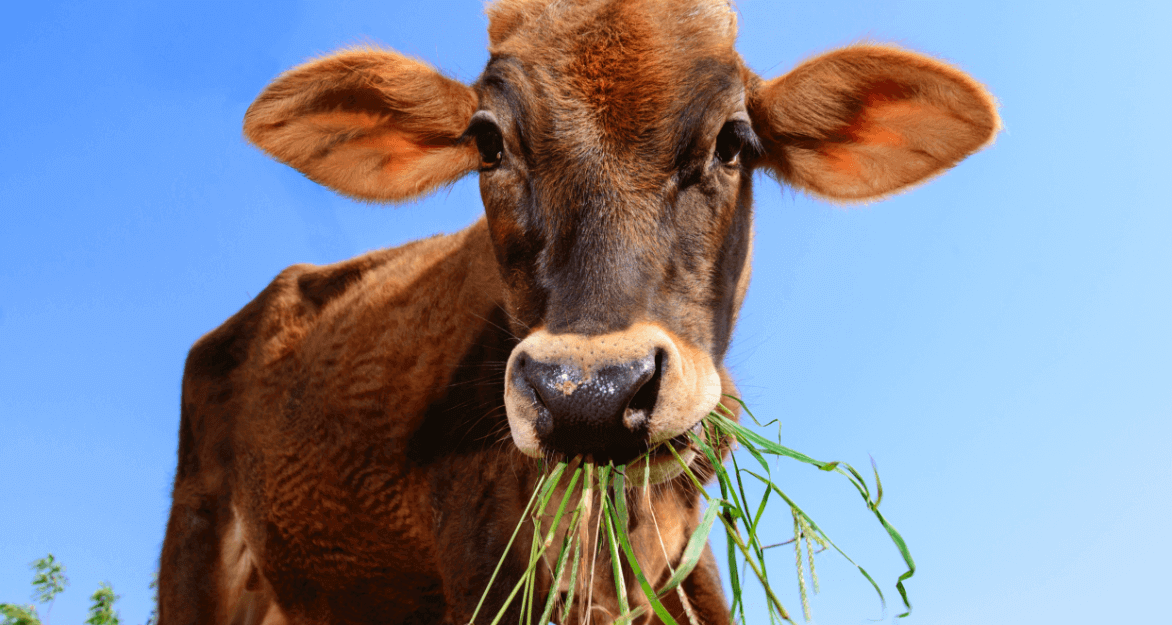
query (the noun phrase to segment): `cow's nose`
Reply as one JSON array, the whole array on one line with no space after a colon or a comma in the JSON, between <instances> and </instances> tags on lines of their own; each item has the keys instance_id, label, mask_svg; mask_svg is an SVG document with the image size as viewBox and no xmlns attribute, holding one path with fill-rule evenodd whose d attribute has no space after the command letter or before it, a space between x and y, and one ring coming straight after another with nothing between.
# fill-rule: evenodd
<instances>
[{"instance_id":1,"label":"cow's nose","mask_svg":"<svg viewBox=\"0 0 1172 625\"><path fill-rule=\"evenodd\" d=\"M519 383L531 389L536 402L538 415L534 426L544 448L573 457L580 454L592 456L596 462L612 461L617 464L625 464L647 450L647 428L658 394L663 352L659 350L645 357L627 362L612 364L585 371L574 364L538 361L522 353L517 360Z\"/></svg>"}]
</instances>

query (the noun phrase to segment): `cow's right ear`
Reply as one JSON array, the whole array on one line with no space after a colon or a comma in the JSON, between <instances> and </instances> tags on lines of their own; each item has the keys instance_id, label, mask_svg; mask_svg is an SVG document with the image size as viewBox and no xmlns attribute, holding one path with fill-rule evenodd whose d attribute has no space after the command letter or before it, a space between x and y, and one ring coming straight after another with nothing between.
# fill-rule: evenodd
<instances>
[{"instance_id":1,"label":"cow's right ear","mask_svg":"<svg viewBox=\"0 0 1172 625\"><path fill-rule=\"evenodd\" d=\"M261 93L245 114L244 133L250 141L313 180L351 197L374 201L404 201L456 180L479 167L479 153L474 142L460 139L477 107L477 95L470 87L441 75L428 65L387 50L359 49L346 51L301 65L281 75Z\"/></svg>"}]
</instances>

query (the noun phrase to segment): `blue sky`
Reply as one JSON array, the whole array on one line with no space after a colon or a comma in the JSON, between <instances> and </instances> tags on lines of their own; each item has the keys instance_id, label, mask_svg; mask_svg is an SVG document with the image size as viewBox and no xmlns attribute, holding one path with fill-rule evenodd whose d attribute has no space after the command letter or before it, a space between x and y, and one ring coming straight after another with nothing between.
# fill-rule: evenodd
<instances>
[{"instance_id":1,"label":"blue sky","mask_svg":"<svg viewBox=\"0 0 1172 625\"><path fill-rule=\"evenodd\" d=\"M1166 189L1172 128L1168 4L1153 2L794 2L742 0L739 48L751 67L771 78L813 53L858 40L890 41L953 61L986 84L999 99L1005 127L995 145L914 192L862 208L838 209L758 178L754 280L728 361L746 399L761 417L783 421L783 443L815 456L866 465L873 455L884 478L886 515L906 536L920 569L910 584L915 623L1165 622L1172 501L1172 212ZM73 584L56 602L52 623L80 623L98 581L113 583L126 625L144 622L167 513L177 440L179 385L186 349L252 298L283 267L296 262L327 263L472 223L482 211L472 177L423 202L399 207L365 205L340 198L246 145L239 132L243 111L270 78L307 58L352 43L375 42L423 58L460 80L473 81L486 59L485 21L477 0L427 2L46 2L9 5L0 24L0 436L0 601L28 601L31 560L52 551L66 564ZM785 488L894 596L899 559L848 486L812 469L780 464ZM816 623L863 623L882 614L868 586L839 559L826 553L818 563L823 591L813 602ZM783 601L796 609L796 583L785 583ZM790 576L792 553L778 556L777 569ZM778 515L777 536L789 531L788 515Z\"/></svg>"}]
</instances>

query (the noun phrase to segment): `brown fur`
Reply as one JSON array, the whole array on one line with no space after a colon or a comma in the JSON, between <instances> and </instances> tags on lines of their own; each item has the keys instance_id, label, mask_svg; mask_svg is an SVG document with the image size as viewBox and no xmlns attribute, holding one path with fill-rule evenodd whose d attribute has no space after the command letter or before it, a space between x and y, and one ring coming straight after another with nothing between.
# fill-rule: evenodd
<instances>
[{"instance_id":1,"label":"brown fur","mask_svg":"<svg viewBox=\"0 0 1172 625\"><path fill-rule=\"evenodd\" d=\"M160 571L160 625L327 623L467 623L538 478L539 458L557 459L566 448L548 435L551 414L524 373L530 361L557 367L559 399L587 393L615 368L655 357L652 400L637 410L632 398L618 428L638 444L671 443L735 388L722 363L750 276L752 170L763 166L796 187L835 201L866 201L905 189L943 171L993 139L999 124L992 99L975 80L938 61L888 46L854 46L813 59L767 83L748 70L733 48L737 21L724 0L501 0L489 7L492 60L478 83L467 87L391 50L351 49L285 72L260 95L245 116L245 134L253 143L325 185L358 199L402 201L479 169L486 218L457 234L428 239L325 267L293 265L255 299L191 349L184 375L178 470ZM640 563L654 583L667 579L699 517L699 494L668 462L646 460L656 485L632 490L631 534ZM729 623L711 551L666 605L680 622ZM608 621L618 610L605 554L578 593L594 599L561 615L562 622ZM526 566L527 549L510 552L482 613L494 614ZM537 575L540 593L552 583L547 562ZM479 152L499 135L500 157ZM646 601L628 574L632 601ZM714 468L695 458L693 467L708 476ZM621 453L601 446L590 454Z\"/></svg>"}]
</instances>

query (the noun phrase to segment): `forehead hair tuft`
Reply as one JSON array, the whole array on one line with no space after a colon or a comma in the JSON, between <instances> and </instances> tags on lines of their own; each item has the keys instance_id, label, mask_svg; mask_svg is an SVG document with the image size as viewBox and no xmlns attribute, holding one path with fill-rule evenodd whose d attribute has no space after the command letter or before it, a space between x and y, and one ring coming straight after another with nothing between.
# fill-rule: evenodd
<instances>
[{"instance_id":1,"label":"forehead hair tuft","mask_svg":"<svg viewBox=\"0 0 1172 625\"><path fill-rule=\"evenodd\" d=\"M652 15L670 14L691 30L703 30L708 37L725 40L731 44L737 33L736 15L729 0L495 0L486 7L489 23L490 46L497 47L520 33L548 33L559 32L614 4L641 5Z\"/></svg>"}]
</instances>

